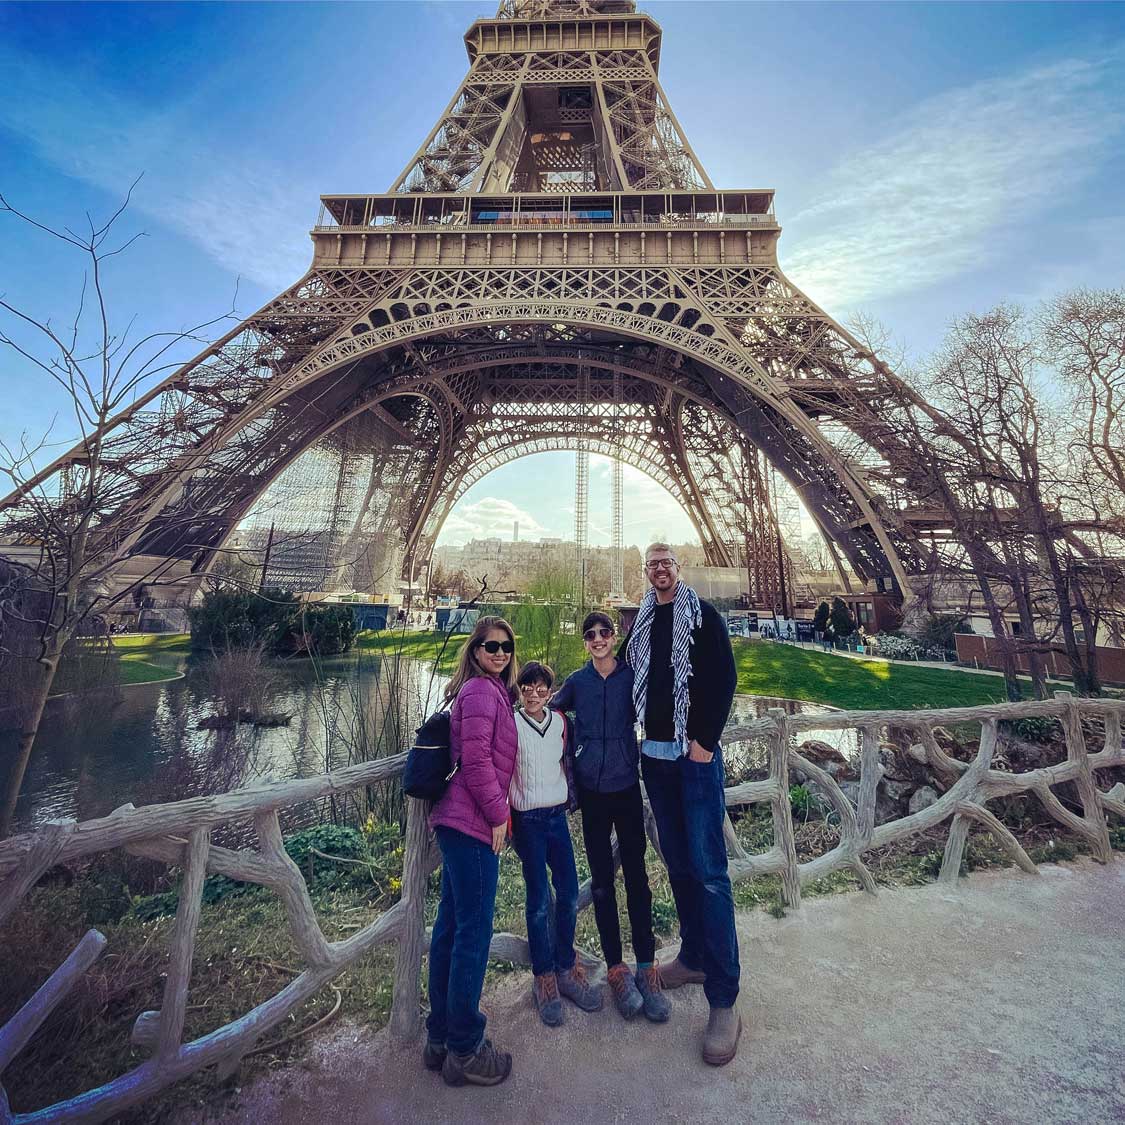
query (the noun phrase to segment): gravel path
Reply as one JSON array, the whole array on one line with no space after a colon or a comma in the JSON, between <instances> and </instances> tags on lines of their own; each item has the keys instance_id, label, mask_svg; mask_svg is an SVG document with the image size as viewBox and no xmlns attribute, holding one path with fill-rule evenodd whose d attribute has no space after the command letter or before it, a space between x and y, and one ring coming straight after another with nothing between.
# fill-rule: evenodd
<instances>
[{"instance_id":1,"label":"gravel path","mask_svg":"<svg viewBox=\"0 0 1125 1125\"><path fill-rule=\"evenodd\" d=\"M759 1123L820 1121L861 1125L952 1125L960 1123L1011 1125L1125 1121L1125 860L1105 868L1089 862L1043 868L1040 878L1012 872L976 873L953 889L932 886L814 899L780 922L760 912L739 915L744 987L741 1002L745 1029L736 1062L718 1071L703 1065L697 1052L707 1005L698 986L675 991L673 1019L666 1025L626 1024L610 1010L589 1017L568 1006L566 1026L552 1032L540 1025L528 999L528 974L513 975L486 996L491 1035L515 1055L513 1076L497 1089L451 1089L421 1067L416 1050L388 1050L383 1035L344 1026L321 1038L303 1063L256 1082L212 1119L278 1125L369 1123L440 1125L582 1123Z\"/></svg>"}]
</instances>

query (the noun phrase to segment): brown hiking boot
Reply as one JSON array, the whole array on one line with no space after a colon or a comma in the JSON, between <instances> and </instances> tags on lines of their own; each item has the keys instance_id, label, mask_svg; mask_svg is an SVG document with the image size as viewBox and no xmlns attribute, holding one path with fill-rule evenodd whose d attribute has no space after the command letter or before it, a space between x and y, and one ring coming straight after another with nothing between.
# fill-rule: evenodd
<instances>
[{"instance_id":1,"label":"brown hiking boot","mask_svg":"<svg viewBox=\"0 0 1125 1125\"><path fill-rule=\"evenodd\" d=\"M630 1020L640 1013L644 1005L644 1000L636 985L634 975L625 963L621 962L608 969L607 977L613 994L614 1001L620 1013L626 1020Z\"/></svg>"},{"instance_id":2,"label":"brown hiking boot","mask_svg":"<svg viewBox=\"0 0 1125 1125\"><path fill-rule=\"evenodd\" d=\"M721 1008L711 1007L708 1024L704 1034L702 1056L705 1062L713 1066L723 1066L730 1062L737 1052L738 1044L742 1029L741 1017L735 1007Z\"/></svg>"},{"instance_id":3,"label":"brown hiking boot","mask_svg":"<svg viewBox=\"0 0 1125 1125\"><path fill-rule=\"evenodd\" d=\"M431 1071L441 1071L448 1052L444 1044L431 1041L427 1038L422 1057L425 1068Z\"/></svg>"},{"instance_id":4,"label":"brown hiking boot","mask_svg":"<svg viewBox=\"0 0 1125 1125\"><path fill-rule=\"evenodd\" d=\"M533 983L533 996L536 1007L542 1021L546 1026L553 1027L561 1025L564 1021L564 1014L556 974L552 971L535 976Z\"/></svg>"},{"instance_id":5,"label":"brown hiking boot","mask_svg":"<svg viewBox=\"0 0 1125 1125\"><path fill-rule=\"evenodd\" d=\"M569 999L583 1011L590 1012L601 1010L603 1003L602 988L591 983L583 965L576 960L572 967L558 974L558 985L561 995Z\"/></svg>"},{"instance_id":6,"label":"brown hiking boot","mask_svg":"<svg viewBox=\"0 0 1125 1125\"><path fill-rule=\"evenodd\" d=\"M644 1016L651 1021L660 1023L668 1021L671 1011L671 1002L662 989L662 974L658 967L654 965L644 968L638 968L635 978L637 987L643 999Z\"/></svg>"},{"instance_id":7,"label":"brown hiking boot","mask_svg":"<svg viewBox=\"0 0 1125 1125\"><path fill-rule=\"evenodd\" d=\"M677 956L670 962L659 966L661 981L666 990L674 989L689 984L705 984L706 976L705 971L688 968Z\"/></svg>"},{"instance_id":8,"label":"brown hiking boot","mask_svg":"<svg viewBox=\"0 0 1125 1125\"><path fill-rule=\"evenodd\" d=\"M449 1051L443 1064L442 1077L447 1085L456 1086L467 1084L490 1086L503 1082L511 1073L512 1059L509 1053L496 1050L488 1039L484 1039L475 1052L465 1055Z\"/></svg>"}]
</instances>

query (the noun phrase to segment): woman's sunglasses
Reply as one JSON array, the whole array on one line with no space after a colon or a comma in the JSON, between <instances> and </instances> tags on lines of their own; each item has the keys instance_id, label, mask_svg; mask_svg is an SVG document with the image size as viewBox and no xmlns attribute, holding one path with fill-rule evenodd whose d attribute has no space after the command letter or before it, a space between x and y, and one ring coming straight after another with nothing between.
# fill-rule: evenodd
<instances>
[{"instance_id":1,"label":"woman's sunglasses","mask_svg":"<svg viewBox=\"0 0 1125 1125\"><path fill-rule=\"evenodd\" d=\"M479 647L484 649L488 654L493 655L501 651L507 654L513 654L515 645L512 641L505 641L501 642L493 640L480 642Z\"/></svg>"},{"instance_id":2,"label":"woman's sunglasses","mask_svg":"<svg viewBox=\"0 0 1125 1125\"><path fill-rule=\"evenodd\" d=\"M584 640L589 641L596 639L607 639L614 636L614 631L603 627L598 628L592 628L586 631L583 635Z\"/></svg>"}]
</instances>

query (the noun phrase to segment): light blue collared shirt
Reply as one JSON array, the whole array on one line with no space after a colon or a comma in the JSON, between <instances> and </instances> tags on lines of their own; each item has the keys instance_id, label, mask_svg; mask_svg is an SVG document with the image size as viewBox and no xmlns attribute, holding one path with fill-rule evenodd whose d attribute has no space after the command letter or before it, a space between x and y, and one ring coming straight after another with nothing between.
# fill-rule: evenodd
<instances>
[{"instance_id":1,"label":"light blue collared shirt","mask_svg":"<svg viewBox=\"0 0 1125 1125\"><path fill-rule=\"evenodd\" d=\"M655 759L675 761L684 755L684 743L676 741L660 741L648 739L644 739L641 748L641 753Z\"/></svg>"}]
</instances>

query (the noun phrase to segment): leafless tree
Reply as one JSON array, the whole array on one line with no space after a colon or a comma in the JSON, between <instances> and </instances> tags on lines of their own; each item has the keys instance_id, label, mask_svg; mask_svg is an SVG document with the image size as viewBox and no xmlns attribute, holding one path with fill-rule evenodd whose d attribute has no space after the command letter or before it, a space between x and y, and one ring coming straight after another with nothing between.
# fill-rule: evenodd
<instances>
[{"instance_id":1,"label":"leafless tree","mask_svg":"<svg viewBox=\"0 0 1125 1125\"><path fill-rule=\"evenodd\" d=\"M87 214L81 229L54 228L15 208L0 194L0 214L70 248L84 261L85 271L76 310L64 326L32 314L0 295L0 343L45 384L60 390L83 453L58 472L61 463L42 464L49 436L34 441L25 435L12 445L0 444L0 473L11 493L0 501L0 558L21 581L7 583L0 609L0 642L10 658L26 660L29 671L19 713L17 747L0 816L0 835L7 834L27 765L64 650L86 625L144 587L157 586L167 578L172 560L122 582L114 537L102 532L108 514L114 511L128 482L131 466L116 463L109 440L115 419L153 382L180 364L179 346L188 341L204 343L203 333L233 312L182 332L154 333L132 340L132 319L120 327L109 307L108 264L142 236L118 234L133 188L120 206L104 223Z\"/></svg>"}]
</instances>

